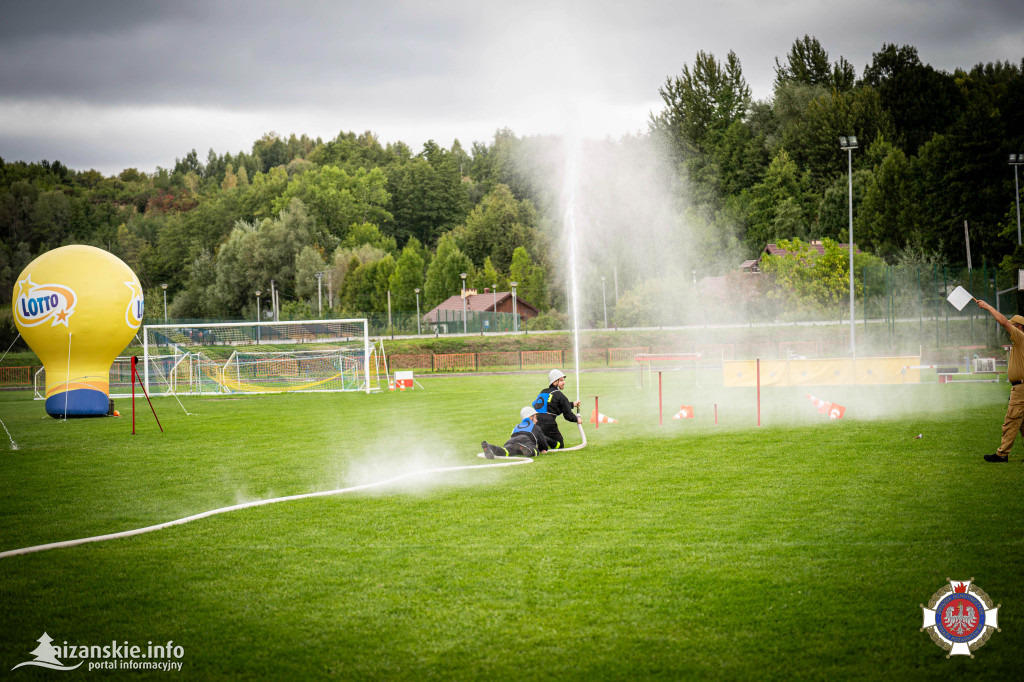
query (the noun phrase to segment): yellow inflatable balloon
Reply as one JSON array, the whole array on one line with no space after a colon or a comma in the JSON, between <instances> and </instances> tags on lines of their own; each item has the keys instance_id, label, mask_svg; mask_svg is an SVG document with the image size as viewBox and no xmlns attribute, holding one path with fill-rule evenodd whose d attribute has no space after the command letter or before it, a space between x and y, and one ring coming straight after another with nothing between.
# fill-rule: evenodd
<instances>
[{"instance_id":1,"label":"yellow inflatable balloon","mask_svg":"<svg viewBox=\"0 0 1024 682\"><path fill-rule=\"evenodd\" d=\"M44 364L46 373L46 412L53 417L101 416L108 413L110 367L117 356L131 341L142 323L144 308L142 288L136 275L123 261L106 251L91 246L73 245L52 250L36 258L20 274L14 288L12 306L16 325L22 336Z\"/></svg>"}]
</instances>

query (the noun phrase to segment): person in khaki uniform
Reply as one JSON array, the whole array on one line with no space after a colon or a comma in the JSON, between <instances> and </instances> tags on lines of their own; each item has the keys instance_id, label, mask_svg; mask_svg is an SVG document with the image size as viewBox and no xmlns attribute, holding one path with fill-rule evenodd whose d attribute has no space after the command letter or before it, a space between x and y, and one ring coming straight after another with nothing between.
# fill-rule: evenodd
<instances>
[{"instance_id":1,"label":"person in khaki uniform","mask_svg":"<svg viewBox=\"0 0 1024 682\"><path fill-rule=\"evenodd\" d=\"M1008 320L1000 312L984 301L977 300L978 306L987 311L1009 334L1012 345L1009 355L1007 371L1007 378L1011 385L1011 389L1007 411L1002 429L1001 443L996 453L983 456L986 462L1007 462L1017 435L1021 430L1024 419L1024 316L1015 315Z\"/></svg>"}]
</instances>

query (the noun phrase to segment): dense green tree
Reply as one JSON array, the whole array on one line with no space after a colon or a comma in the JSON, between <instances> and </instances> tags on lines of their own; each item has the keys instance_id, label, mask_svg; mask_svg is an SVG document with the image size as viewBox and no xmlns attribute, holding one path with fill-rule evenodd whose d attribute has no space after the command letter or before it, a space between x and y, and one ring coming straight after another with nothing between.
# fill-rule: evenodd
<instances>
[{"instance_id":1,"label":"dense green tree","mask_svg":"<svg viewBox=\"0 0 1024 682\"><path fill-rule=\"evenodd\" d=\"M425 302L428 307L434 307L451 296L460 293L462 286L461 273L473 274L472 261L459 249L455 236L448 232L439 239L436 252L432 259L427 271L424 287Z\"/></svg>"},{"instance_id":2,"label":"dense green tree","mask_svg":"<svg viewBox=\"0 0 1024 682\"><path fill-rule=\"evenodd\" d=\"M296 256L310 241L314 223L299 200L294 200L290 207L273 220L265 219L258 225L241 222L232 230L227 240L218 250L215 265L215 280L209 292L215 310L226 316L237 315L248 305L254 288L269 289L271 279L281 289L283 298L295 298Z\"/></svg>"},{"instance_id":3,"label":"dense green tree","mask_svg":"<svg viewBox=\"0 0 1024 682\"><path fill-rule=\"evenodd\" d=\"M518 247L526 247L528 251L533 250L535 241L536 212L530 200L517 201L506 185L497 185L473 210L467 218L465 224L454 231L461 249L477 267L482 267L484 260L489 257L497 269L506 270L511 265L513 251Z\"/></svg>"},{"instance_id":4,"label":"dense green tree","mask_svg":"<svg viewBox=\"0 0 1024 682\"><path fill-rule=\"evenodd\" d=\"M935 134L945 131L959 116L966 104L963 94L954 77L921 63L915 47L907 45L884 44L881 50L873 54L872 63L866 67L863 76L864 83L878 91L881 104L893 121L897 140L908 154L916 154L919 148Z\"/></svg>"},{"instance_id":5,"label":"dense green tree","mask_svg":"<svg viewBox=\"0 0 1024 682\"><path fill-rule=\"evenodd\" d=\"M783 83L792 82L815 86L822 86L840 91L850 90L855 84L855 69L843 56L831 66L829 62L829 56L817 39L805 34L804 38L796 40L792 46L784 66L776 57L775 64L776 79L775 84L776 91Z\"/></svg>"},{"instance_id":6,"label":"dense green tree","mask_svg":"<svg viewBox=\"0 0 1024 682\"><path fill-rule=\"evenodd\" d=\"M667 134L681 153L706 151L705 141L712 130L724 131L735 121L744 116L750 104L750 89L743 76L740 62L733 50L728 53L725 63L721 63L710 53L698 51L692 67L685 63L679 76L669 77L659 91L666 109L652 119L651 127Z\"/></svg>"},{"instance_id":7,"label":"dense green tree","mask_svg":"<svg viewBox=\"0 0 1024 682\"><path fill-rule=\"evenodd\" d=\"M412 237L403 249L395 264L395 271L391 278L389 285L392 292L392 304L395 310L407 311L415 309L415 289L418 288L422 290L425 282L425 265L418 241Z\"/></svg>"},{"instance_id":8,"label":"dense green tree","mask_svg":"<svg viewBox=\"0 0 1024 682\"><path fill-rule=\"evenodd\" d=\"M919 243L914 237L917 230L919 209L916 202L917 195L913 180L911 164L901 149L890 146L890 150L872 174L860 211L865 229L862 233L861 246L883 257L892 258L909 244Z\"/></svg>"},{"instance_id":9,"label":"dense green tree","mask_svg":"<svg viewBox=\"0 0 1024 682\"><path fill-rule=\"evenodd\" d=\"M522 247L517 247L514 251L511 259L509 280L518 282L517 296L542 311L548 310L549 306L546 278L543 269L534 264L527 250Z\"/></svg>"},{"instance_id":10,"label":"dense green tree","mask_svg":"<svg viewBox=\"0 0 1024 682\"><path fill-rule=\"evenodd\" d=\"M293 286L294 293L297 298L308 301L315 309L318 292L318 283L321 296L325 298L327 293L326 288L326 281L318 282L316 274L326 272L326 266L319 250L313 246L307 244L295 255L295 278Z\"/></svg>"},{"instance_id":11,"label":"dense green tree","mask_svg":"<svg viewBox=\"0 0 1024 682\"><path fill-rule=\"evenodd\" d=\"M465 219L468 208L468 195L457 166L457 159L434 148L432 152L435 162L431 162L424 156L387 167L389 202L387 207L393 218L383 226L385 231L396 238L400 245L413 236L422 243L434 243L439 235L455 227Z\"/></svg>"},{"instance_id":12,"label":"dense green tree","mask_svg":"<svg viewBox=\"0 0 1024 682\"><path fill-rule=\"evenodd\" d=\"M763 180L751 190L751 201L745 240L748 246L748 253L752 255L762 250L766 243L797 237L806 237L810 230L804 208L806 191L797 167L784 148L771 162Z\"/></svg>"},{"instance_id":13,"label":"dense green tree","mask_svg":"<svg viewBox=\"0 0 1024 682\"><path fill-rule=\"evenodd\" d=\"M392 217L384 208L388 200L385 177L380 168L370 170L358 169L352 174L333 166L325 167L304 173L291 179L282 195L273 202L275 209L280 211L296 198L301 199L316 223L317 239L323 246L333 248L335 244L344 240L350 225L365 223L381 224Z\"/></svg>"}]
</instances>

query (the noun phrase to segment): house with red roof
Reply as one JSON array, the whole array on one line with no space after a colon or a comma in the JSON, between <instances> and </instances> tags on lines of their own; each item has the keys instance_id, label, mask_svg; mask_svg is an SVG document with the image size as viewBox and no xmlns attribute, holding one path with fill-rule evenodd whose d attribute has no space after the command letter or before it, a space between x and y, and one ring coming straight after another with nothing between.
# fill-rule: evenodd
<instances>
[{"instance_id":1,"label":"house with red roof","mask_svg":"<svg viewBox=\"0 0 1024 682\"><path fill-rule=\"evenodd\" d=\"M511 292L491 292L489 288L485 288L483 293L478 293L474 290L466 290L466 313L513 313L513 298ZM462 321L463 303L461 294L457 294L450 297L424 315L422 320L427 324L433 325L458 322ZM516 312L521 320L535 317L540 314L538 309L525 301L517 295L515 299Z\"/></svg>"}]
</instances>

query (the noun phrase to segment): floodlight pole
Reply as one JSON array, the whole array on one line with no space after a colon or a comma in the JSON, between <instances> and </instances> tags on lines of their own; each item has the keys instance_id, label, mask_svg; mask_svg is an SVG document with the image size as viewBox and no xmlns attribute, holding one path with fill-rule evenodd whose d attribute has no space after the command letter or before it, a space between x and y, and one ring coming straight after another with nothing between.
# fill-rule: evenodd
<instances>
[{"instance_id":1,"label":"floodlight pole","mask_svg":"<svg viewBox=\"0 0 1024 682\"><path fill-rule=\"evenodd\" d=\"M166 292L169 284L163 283L161 286L163 290L164 315L164 323L166 326L168 322L167 319L167 299Z\"/></svg>"},{"instance_id":2,"label":"floodlight pole","mask_svg":"<svg viewBox=\"0 0 1024 682\"><path fill-rule=\"evenodd\" d=\"M417 335L421 335L421 326L419 295L421 290L420 288L415 288L414 290L416 298L417 322Z\"/></svg>"},{"instance_id":3,"label":"floodlight pole","mask_svg":"<svg viewBox=\"0 0 1024 682\"><path fill-rule=\"evenodd\" d=\"M1010 164L1014 167L1015 181L1015 194L1017 222L1017 230L1018 246L1022 244L1021 237L1021 222L1020 199L1020 195L1018 175L1018 168L1024 161L1024 154L1009 154Z\"/></svg>"},{"instance_id":4,"label":"floodlight pole","mask_svg":"<svg viewBox=\"0 0 1024 682\"><path fill-rule=\"evenodd\" d=\"M855 299L853 254L854 250L853 235L853 211L852 204L853 200L852 183L852 150L858 147L856 136L839 136L840 148L848 152L848 167L849 189L848 199L849 221L849 236L848 240L849 262L849 285L850 319L850 344L852 359L856 361L855 330Z\"/></svg>"},{"instance_id":5,"label":"floodlight pole","mask_svg":"<svg viewBox=\"0 0 1024 682\"><path fill-rule=\"evenodd\" d=\"M497 320L496 293L497 283L492 284L492 320L494 323L494 330L491 331L497 331Z\"/></svg>"},{"instance_id":6,"label":"floodlight pole","mask_svg":"<svg viewBox=\"0 0 1024 682\"><path fill-rule=\"evenodd\" d=\"M468 333L467 323L466 302L466 290L465 285L466 281L467 273L459 273L462 281L462 300L463 318L464 334Z\"/></svg>"}]
</instances>

